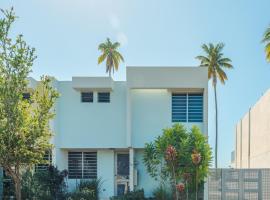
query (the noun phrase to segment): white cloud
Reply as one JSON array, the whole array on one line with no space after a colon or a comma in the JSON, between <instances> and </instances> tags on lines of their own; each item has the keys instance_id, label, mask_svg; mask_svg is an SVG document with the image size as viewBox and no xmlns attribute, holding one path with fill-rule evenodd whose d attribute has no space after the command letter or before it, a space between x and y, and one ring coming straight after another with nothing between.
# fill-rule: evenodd
<instances>
[{"instance_id":1,"label":"white cloud","mask_svg":"<svg viewBox=\"0 0 270 200\"><path fill-rule=\"evenodd\" d=\"M116 37L117 41L121 43L121 46L124 46L128 44L128 38L125 33L121 30L120 21L119 17L115 14L110 14L109 17L109 21L111 26L116 32Z\"/></svg>"}]
</instances>

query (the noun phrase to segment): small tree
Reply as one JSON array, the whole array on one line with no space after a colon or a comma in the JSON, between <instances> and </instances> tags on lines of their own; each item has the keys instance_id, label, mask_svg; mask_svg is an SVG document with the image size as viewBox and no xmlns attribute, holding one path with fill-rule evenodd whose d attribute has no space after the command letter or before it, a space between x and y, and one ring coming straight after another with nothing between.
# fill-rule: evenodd
<instances>
[{"instance_id":1,"label":"small tree","mask_svg":"<svg viewBox=\"0 0 270 200\"><path fill-rule=\"evenodd\" d=\"M52 135L49 125L49 121L53 118L54 114L52 109L58 95L56 91L51 85L51 81L49 77L43 76L36 89L32 92L30 101L23 99L23 93L27 91L28 81L28 77L35 58L34 49L30 48L23 39L22 35L17 36L14 41L10 36L10 29L12 24L16 18L12 9L10 10L1 10L4 16L0 21L0 164L14 182L16 199L21 200L21 188L22 174L23 170L32 166L42 161L45 153L51 146L49 142Z\"/></svg>"},{"instance_id":2,"label":"small tree","mask_svg":"<svg viewBox=\"0 0 270 200\"><path fill-rule=\"evenodd\" d=\"M180 195L178 193L188 189L188 186L196 185L196 189L198 184L203 182L208 173L208 168L212 159L211 150L207 142L207 138L202 134L199 128L195 126L188 132L182 124L175 124L173 127L164 129L162 135L157 137L155 141L146 144L144 154L144 162L150 175L161 182L169 181L171 184L171 188L174 194L174 198L178 200Z\"/></svg>"}]
</instances>

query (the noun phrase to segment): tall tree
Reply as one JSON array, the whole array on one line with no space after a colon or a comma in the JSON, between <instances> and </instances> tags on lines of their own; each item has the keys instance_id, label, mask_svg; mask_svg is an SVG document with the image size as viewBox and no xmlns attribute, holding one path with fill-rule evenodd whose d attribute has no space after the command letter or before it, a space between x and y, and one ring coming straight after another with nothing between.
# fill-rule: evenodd
<instances>
[{"instance_id":1,"label":"tall tree","mask_svg":"<svg viewBox=\"0 0 270 200\"><path fill-rule=\"evenodd\" d=\"M196 59L200 60L200 65L203 67L207 67L208 69L208 77L209 81L211 78L213 84L215 100L215 125L216 130L215 141L215 168L219 167L218 166L218 113L217 92L217 83L219 79L222 84L225 84L226 79L227 81L227 76L224 70L225 69L229 69L233 68L232 64L230 59L225 57L224 56L222 52L224 45L223 43L219 43L216 45L209 43L208 45L204 44L202 46L203 52L204 50L205 55L201 55L196 57Z\"/></svg>"},{"instance_id":2,"label":"tall tree","mask_svg":"<svg viewBox=\"0 0 270 200\"><path fill-rule=\"evenodd\" d=\"M13 9L9 10L1 10L4 17L0 19L0 165L11 178L15 186L15 194L17 200L21 200L21 191L22 171L38 163L43 162L43 158L45 151L51 148L50 141L52 133L48 122L54 117L53 108L54 104L58 95L56 91L51 85L51 81L49 77L43 76L36 89L32 92L30 100L25 100L22 94L27 91L28 82L28 78L33 62L36 58L34 49L29 47L23 39L21 34L14 39L10 37L10 29L12 24L16 18Z\"/></svg>"},{"instance_id":3,"label":"tall tree","mask_svg":"<svg viewBox=\"0 0 270 200\"><path fill-rule=\"evenodd\" d=\"M119 67L119 65L121 61L124 62L124 60L123 56L119 53L118 48L120 47L120 43L118 42L114 42L113 44L109 38L107 38L105 42L100 44L98 47L98 48L102 53L98 58L98 64L99 64L106 60L106 73L109 73L110 78L111 76L111 71L117 71Z\"/></svg>"},{"instance_id":4,"label":"tall tree","mask_svg":"<svg viewBox=\"0 0 270 200\"><path fill-rule=\"evenodd\" d=\"M264 35L263 37L263 41L265 44L265 48L266 58L269 63L270 61L270 25L266 30Z\"/></svg>"}]
</instances>

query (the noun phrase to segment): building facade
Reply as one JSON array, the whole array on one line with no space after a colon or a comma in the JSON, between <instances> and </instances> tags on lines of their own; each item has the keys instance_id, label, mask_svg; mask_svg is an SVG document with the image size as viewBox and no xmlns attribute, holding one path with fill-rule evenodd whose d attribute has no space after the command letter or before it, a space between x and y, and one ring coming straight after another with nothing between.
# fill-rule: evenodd
<instances>
[{"instance_id":1,"label":"building facade","mask_svg":"<svg viewBox=\"0 0 270 200\"><path fill-rule=\"evenodd\" d=\"M60 93L55 109L56 113L55 119L50 123L55 134L52 140L54 147L52 154L52 162L61 170L67 169L69 171L68 180L69 189L73 188L82 179L102 178L101 199L107 199L111 196L123 193L129 189L144 188L145 193L148 197L158 185L148 174L143 163L143 149L146 142L151 142L162 133L162 129L171 126L178 121L189 127L196 125L207 135L208 103L208 82L207 69L200 67L127 67L126 81L114 81L109 77L73 77L71 81L54 81L54 85ZM34 88L36 84L35 79L30 79L29 89Z\"/></svg>"},{"instance_id":2,"label":"building facade","mask_svg":"<svg viewBox=\"0 0 270 200\"><path fill-rule=\"evenodd\" d=\"M232 161L232 166L236 168L270 168L270 106L270 90L268 90L248 112L244 116L237 124L235 128L235 149Z\"/></svg>"}]
</instances>

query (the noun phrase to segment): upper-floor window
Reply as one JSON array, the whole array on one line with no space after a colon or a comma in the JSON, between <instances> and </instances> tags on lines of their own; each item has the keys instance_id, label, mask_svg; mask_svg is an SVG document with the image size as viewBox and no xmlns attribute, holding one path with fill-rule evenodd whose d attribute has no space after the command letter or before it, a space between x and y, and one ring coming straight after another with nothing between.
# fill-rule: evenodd
<instances>
[{"instance_id":1,"label":"upper-floor window","mask_svg":"<svg viewBox=\"0 0 270 200\"><path fill-rule=\"evenodd\" d=\"M31 93L24 93L22 94L23 98L23 99L28 100L30 100L31 95L29 94Z\"/></svg>"},{"instance_id":2,"label":"upper-floor window","mask_svg":"<svg viewBox=\"0 0 270 200\"><path fill-rule=\"evenodd\" d=\"M110 101L110 92L99 92L98 95L98 102L103 103L109 103Z\"/></svg>"},{"instance_id":3,"label":"upper-floor window","mask_svg":"<svg viewBox=\"0 0 270 200\"><path fill-rule=\"evenodd\" d=\"M95 152L68 152L68 175L69 179L96 179L97 177L97 153Z\"/></svg>"},{"instance_id":4,"label":"upper-floor window","mask_svg":"<svg viewBox=\"0 0 270 200\"><path fill-rule=\"evenodd\" d=\"M203 94L201 93L172 93L172 122L203 122Z\"/></svg>"},{"instance_id":5,"label":"upper-floor window","mask_svg":"<svg viewBox=\"0 0 270 200\"><path fill-rule=\"evenodd\" d=\"M93 102L93 92L82 92L81 95L81 102Z\"/></svg>"}]
</instances>

